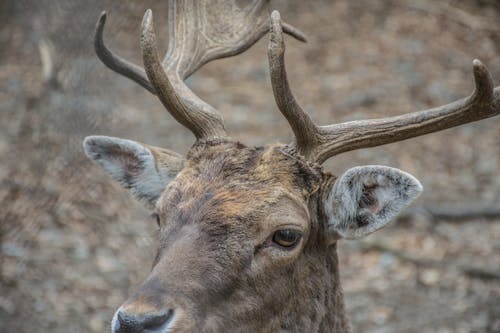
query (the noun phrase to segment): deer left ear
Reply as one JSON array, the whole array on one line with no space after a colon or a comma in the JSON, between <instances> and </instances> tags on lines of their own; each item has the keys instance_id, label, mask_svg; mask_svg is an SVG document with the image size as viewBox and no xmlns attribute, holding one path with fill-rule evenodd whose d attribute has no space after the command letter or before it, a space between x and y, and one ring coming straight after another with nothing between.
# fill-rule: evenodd
<instances>
[{"instance_id":1,"label":"deer left ear","mask_svg":"<svg viewBox=\"0 0 500 333\"><path fill-rule=\"evenodd\" d=\"M422 186L418 180L411 175L398 169L382 166L362 166L349 169L334 183L324 202L324 208L328 219L329 231L333 239L345 238L352 239L363 237L382 228L390 222L422 192Z\"/></svg>"},{"instance_id":2,"label":"deer left ear","mask_svg":"<svg viewBox=\"0 0 500 333\"><path fill-rule=\"evenodd\" d=\"M154 208L156 202L168 184L184 166L184 158L174 152L164 149L143 144L135 141L112 137L102 136L90 136L85 138L83 144L86 155L91 159L102 167L109 175L120 183L125 188L131 191L135 198L145 204L147 208Z\"/></svg>"}]
</instances>

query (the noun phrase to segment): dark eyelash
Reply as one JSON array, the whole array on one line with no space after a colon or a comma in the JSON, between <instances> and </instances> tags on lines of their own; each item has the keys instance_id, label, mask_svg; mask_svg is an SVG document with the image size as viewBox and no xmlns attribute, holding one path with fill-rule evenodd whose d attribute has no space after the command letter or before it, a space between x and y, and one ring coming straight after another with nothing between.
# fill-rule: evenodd
<instances>
[{"instance_id":1,"label":"dark eyelash","mask_svg":"<svg viewBox=\"0 0 500 333\"><path fill-rule=\"evenodd\" d=\"M160 218L159 214L155 213L152 213L151 216L151 218L155 220L158 226L159 228L160 226Z\"/></svg>"}]
</instances>

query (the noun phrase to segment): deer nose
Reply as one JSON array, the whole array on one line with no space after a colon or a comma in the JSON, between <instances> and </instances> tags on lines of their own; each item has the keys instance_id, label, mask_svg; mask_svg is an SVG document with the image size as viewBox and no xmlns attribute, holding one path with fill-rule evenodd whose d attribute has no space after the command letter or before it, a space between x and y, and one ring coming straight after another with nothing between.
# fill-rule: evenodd
<instances>
[{"instance_id":1,"label":"deer nose","mask_svg":"<svg viewBox=\"0 0 500 333\"><path fill-rule=\"evenodd\" d=\"M129 313L122 309L117 311L117 312L113 321L112 333L142 333L146 332L151 333L163 333L167 332L174 316L174 312L172 309L156 313L145 313L143 314Z\"/></svg>"}]
</instances>

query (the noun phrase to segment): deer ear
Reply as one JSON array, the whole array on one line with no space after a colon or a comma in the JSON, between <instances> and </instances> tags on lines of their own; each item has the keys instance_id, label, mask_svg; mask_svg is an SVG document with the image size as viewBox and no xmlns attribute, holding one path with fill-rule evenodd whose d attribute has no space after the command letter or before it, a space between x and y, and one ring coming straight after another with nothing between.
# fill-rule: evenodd
<instances>
[{"instance_id":1,"label":"deer ear","mask_svg":"<svg viewBox=\"0 0 500 333\"><path fill-rule=\"evenodd\" d=\"M184 163L184 159L176 153L160 148L144 145L134 141L112 137L102 136L89 136L84 139L83 144L86 155L91 159L102 167L109 175L120 183L124 187L130 190L135 197L140 201L146 204L147 207L152 208L167 185L177 174L183 167Z\"/></svg>"},{"instance_id":2,"label":"deer ear","mask_svg":"<svg viewBox=\"0 0 500 333\"><path fill-rule=\"evenodd\" d=\"M418 180L411 175L395 168L380 166L363 166L352 168L345 172L333 185L323 205L328 218L329 230L333 239L345 238L352 239L365 236L380 229L392 220L422 192L422 186Z\"/></svg>"}]
</instances>

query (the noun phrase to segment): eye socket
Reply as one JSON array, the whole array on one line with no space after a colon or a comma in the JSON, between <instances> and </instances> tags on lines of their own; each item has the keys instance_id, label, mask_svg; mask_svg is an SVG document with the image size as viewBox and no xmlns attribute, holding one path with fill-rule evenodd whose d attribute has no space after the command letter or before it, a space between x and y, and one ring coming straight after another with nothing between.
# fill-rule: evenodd
<instances>
[{"instance_id":1,"label":"eye socket","mask_svg":"<svg viewBox=\"0 0 500 333\"><path fill-rule=\"evenodd\" d=\"M153 213L151 214L151 218L153 218L156 222L159 228L160 226L160 218L159 214L155 213Z\"/></svg>"},{"instance_id":2,"label":"eye socket","mask_svg":"<svg viewBox=\"0 0 500 333\"><path fill-rule=\"evenodd\" d=\"M298 244L303 234L299 231L290 229L282 229L277 231L273 234L272 241L278 245L285 248L290 248Z\"/></svg>"}]
</instances>

